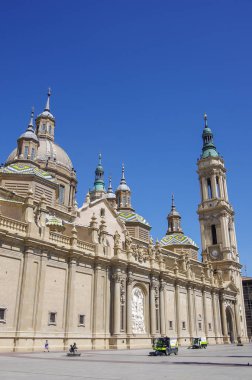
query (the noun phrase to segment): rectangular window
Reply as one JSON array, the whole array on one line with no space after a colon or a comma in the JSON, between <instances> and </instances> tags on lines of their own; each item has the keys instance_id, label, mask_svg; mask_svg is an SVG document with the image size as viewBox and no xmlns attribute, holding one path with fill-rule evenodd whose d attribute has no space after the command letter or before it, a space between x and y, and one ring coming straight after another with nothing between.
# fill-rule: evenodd
<instances>
[{"instance_id":1,"label":"rectangular window","mask_svg":"<svg viewBox=\"0 0 252 380\"><path fill-rule=\"evenodd\" d=\"M5 324L6 318L6 309L4 308L0 308L0 322L4 322Z\"/></svg>"},{"instance_id":2,"label":"rectangular window","mask_svg":"<svg viewBox=\"0 0 252 380\"><path fill-rule=\"evenodd\" d=\"M27 159L28 158L29 148L30 147L26 146L24 148L24 158Z\"/></svg>"},{"instance_id":3,"label":"rectangular window","mask_svg":"<svg viewBox=\"0 0 252 380\"><path fill-rule=\"evenodd\" d=\"M208 195L208 199L212 199L212 191L211 180L209 177L207 180L207 185Z\"/></svg>"},{"instance_id":4,"label":"rectangular window","mask_svg":"<svg viewBox=\"0 0 252 380\"><path fill-rule=\"evenodd\" d=\"M60 185L59 188L59 204L63 205L64 204L65 192L65 187L62 185Z\"/></svg>"},{"instance_id":5,"label":"rectangular window","mask_svg":"<svg viewBox=\"0 0 252 380\"><path fill-rule=\"evenodd\" d=\"M49 312L49 325L56 325L56 314L58 313L54 312Z\"/></svg>"},{"instance_id":6,"label":"rectangular window","mask_svg":"<svg viewBox=\"0 0 252 380\"><path fill-rule=\"evenodd\" d=\"M210 322L208 325L209 330L212 330L212 326Z\"/></svg>"},{"instance_id":7,"label":"rectangular window","mask_svg":"<svg viewBox=\"0 0 252 380\"><path fill-rule=\"evenodd\" d=\"M173 329L173 321L169 321L169 329Z\"/></svg>"},{"instance_id":8,"label":"rectangular window","mask_svg":"<svg viewBox=\"0 0 252 380\"><path fill-rule=\"evenodd\" d=\"M202 330L202 326L201 322L198 323L199 329L200 330Z\"/></svg>"},{"instance_id":9,"label":"rectangular window","mask_svg":"<svg viewBox=\"0 0 252 380\"><path fill-rule=\"evenodd\" d=\"M85 315L81 315L83 314L79 315L79 325L81 326L85 326Z\"/></svg>"},{"instance_id":10,"label":"rectangular window","mask_svg":"<svg viewBox=\"0 0 252 380\"><path fill-rule=\"evenodd\" d=\"M183 321L182 324L182 329L186 329L186 322Z\"/></svg>"}]
</instances>

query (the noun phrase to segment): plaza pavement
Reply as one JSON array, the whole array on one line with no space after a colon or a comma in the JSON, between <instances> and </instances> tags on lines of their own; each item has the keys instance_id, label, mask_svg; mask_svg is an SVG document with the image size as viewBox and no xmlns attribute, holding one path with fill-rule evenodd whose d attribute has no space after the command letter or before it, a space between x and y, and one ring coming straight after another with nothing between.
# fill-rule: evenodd
<instances>
[{"instance_id":1,"label":"plaza pavement","mask_svg":"<svg viewBox=\"0 0 252 380\"><path fill-rule=\"evenodd\" d=\"M205 350L192 350L184 347L179 349L178 356L172 355L169 357L162 356L156 357L147 356L150 350L119 350L115 351L111 350L101 351L83 351L80 357L72 358L68 358L64 352L34 353L0 353L0 379L3 380L66 380L70 379L97 380L157 380L161 379L188 380L226 379L233 380L252 380L252 344L247 344L242 347L238 347L235 345L224 345L210 346Z\"/></svg>"}]
</instances>

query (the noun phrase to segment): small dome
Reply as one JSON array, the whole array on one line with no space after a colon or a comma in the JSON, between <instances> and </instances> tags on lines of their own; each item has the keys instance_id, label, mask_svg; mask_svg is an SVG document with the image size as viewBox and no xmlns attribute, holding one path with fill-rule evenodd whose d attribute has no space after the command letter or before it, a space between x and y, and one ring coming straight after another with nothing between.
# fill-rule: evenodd
<instances>
[{"instance_id":1,"label":"small dome","mask_svg":"<svg viewBox=\"0 0 252 380\"><path fill-rule=\"evenodd\" d=\"M55 120L55 118L50 111L46 110L45 109L42 113L37 116L37 118L43 117L45 118L47 117L53 120Z\"/></svg>"},{"instance_id":2,"label":"small dome","mask_svg":"<svg viewBox=\"0 0 252 380\"><path fill-rule=\"evenodd\" d=\"M123 190L124 191L130 191L130 190L129 186L125 183L122 183L117 187L117 191Z\"/></svg>"},{"instance_id":3,"label":"small dome","mask_svg":"<svg viewBox=\"0 0 252 380\"><path fill-rule=\"evenodd\" d=\"M39 141L37 136L33 130L31 129L27 129L26 132L23 133L19 138L19 139L23 139L24 137L24 139L33 140L37 142Z\"/></svg>"},{"instance_id":4,"label":"small dome","mask_svg":"<svg viewBox=\"0 0 252 380\"><path fill-rule=\"evenodd\" d=\"M111 199L116 199L116 195L113 193L109 193L109 191L106 195L106 198Z\"/></svg>"},{"instance_id":5,"label":"small dome","mask_svg":"<svg viewBox=\"0 0 252 380\"><path fill-rule=\"evenodd\" d=\"M37 162L42 161L46 162L48 160L54 161L59 165L66 168L71 171L73 167L73 165L69 157L65 151L58 145L52 141L47 139L42 139L42 138L38 140L40 144L38 148L37 155ZM6 164L8 164L14 161L17 156L17 149L14 149L7 159Z\"/></svg>"},{"instance_id":6,"label":"small dome","mask_svg":"<svg viewBox=\"0 0 252 380\"><path fill-rule=\"evenodd\" d=\"M122 211L118 213L118 214L120 218L121 219L125 222L139 222L148 226L150 226L150 224L140 215L132 211Z\"/></svg>"}]
</instances>

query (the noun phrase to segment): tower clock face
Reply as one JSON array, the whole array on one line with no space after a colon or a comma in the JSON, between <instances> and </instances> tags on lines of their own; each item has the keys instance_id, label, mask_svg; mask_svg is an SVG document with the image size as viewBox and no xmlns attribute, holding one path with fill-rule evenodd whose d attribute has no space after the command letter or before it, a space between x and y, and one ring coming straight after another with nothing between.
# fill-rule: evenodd
<instances>
[{"instance_id":1,"label":"tower clock face","mask_svg":"<svg viewBox=\"0 0 252 380\"><path fill-rule=\"evenodd\" d=\"M217 259L218 255L219 254L217 250L213 250L211 253L211 256L213 259Z\"/></svg>"}]
</instances>

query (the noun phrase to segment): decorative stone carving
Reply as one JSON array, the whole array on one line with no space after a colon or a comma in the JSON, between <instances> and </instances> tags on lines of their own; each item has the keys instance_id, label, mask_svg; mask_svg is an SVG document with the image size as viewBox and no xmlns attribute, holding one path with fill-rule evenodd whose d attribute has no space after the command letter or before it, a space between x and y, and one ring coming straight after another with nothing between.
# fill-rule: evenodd
<instances>
[{"instance_id":1,"label":"decorative stone carving","mask_svg":"<svg viewBox=\"0 0 252 380\"><path fill-rule=\"evenodd\" d=\"M134 287L132 291L132 332L135 334L143 334L145 333L144 312L144 295L141 289L137 287Z\"/></svg>"},{"instance_id":2,"label":"decorative stone carving","mask_svg":"<svg viewBox=\"0 0 252 380\"><path fill-rule=\"evenodd\" d=\"M146 262L147 258L147 255L143 246L134 245L132 249L132 255L135 259L135 261L138 261L140 263Z\"/></svg>"},{"instance_id":3,"label":"decorative stone carving","mask_svg":"<svg viewBox=\"0 0 252 380\"><path fill-rule=\"evenodd\" d=\"M114 273L113 276L113 280L118 283L121 283L123 279L122 275L119 273Z\"/></svg>"},{"instance_id":4,"label":"decorative stone carving","mask_svg":"<svg viewBox=\"0 0 252 380\"><path fill-rule=\"evenodd\" d=\"M120 296L121 305L124 305L125 303L125 281L123 280L121 280Z\"/></svg>"}]
</instances>

